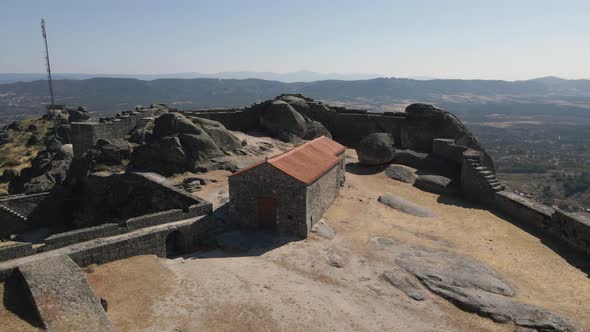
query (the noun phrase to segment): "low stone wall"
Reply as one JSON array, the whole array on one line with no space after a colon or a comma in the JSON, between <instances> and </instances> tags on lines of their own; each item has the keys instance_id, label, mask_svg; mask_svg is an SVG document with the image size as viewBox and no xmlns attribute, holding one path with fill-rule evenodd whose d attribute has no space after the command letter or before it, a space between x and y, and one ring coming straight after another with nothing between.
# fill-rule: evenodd
<instances>
[{"instance_id":1,"label":"low stone wall","mask_svg":"<svg viewBox=\"0 0 590 332\"><path fill-rule=\"evenodd\" d=\"M211 204L200 204L191 206L187 212L186 212L181 209L174 209L166 211L158 212L128 219L123 223L127 229L131 230L148 227L191 218L206 214L210 212L212 208Z\"/></svg>"},{"instance_id":2,"label":"low stone wall","mask_svg":"<svg viewBox=\"0 0 590 332\"><path fill-rule=\"evenodd\" d=\"M564 241L570 246L590 256L590 218L589 216L577 213L566 213L557 209L552 216L552 222L549 228L550 232Z\"/></svg>"},{"instance_id":3,"label":"low stone wall","mask_svg":"<svg viewBox=\"0 0 590 332\"><path fill-rule=\"evenodd\" d=\"M573 249L581 252L590 255L590 217L581 213L567 213L550 207L519 195L513 192L507 191L502 191L495 194L495 198L493 205L496 209L504 213L520 224L528 226L539 233L562 241Z\"/></svg>"},{"instance_id":4,"label":"low stone wall","mask_svg":"<svg viewBox=\"0 0 590 332\"><path fill-rule=\"evenodd\" d=\"M533 227L537 230L542 232L546 230L551 223L552 215L555 211L554 209L530 199L525 198L513 192L507 191L502 191L495 194L494 207L513 218L519 222Z\"/></svg>"},{"instance_id":5,"label":"low stone wall","mask_svg":"<svg viewBox=\"0 0 590 332\"><path fill-rule=\"evenodd\" d=\"M153 254L165 258L167 254L167 241L172 233L176 234L174 246L181 252L189 252L195 248L195 239L203 238L206 234L198 234L194 232L210 230L217 221L208 216L202 218L185 220L140 229L127 233L74 244L61 248L11 260L0 263L0 282L4 281L12 275L15 269L19 265L43 260L62 255L66 255L70 257L81 267L93 264L102 264L139 255ZM202 226L198 225L200 223L207 224Z\"/></svg>"},{"instance_id":6,"label":"low stone wall","mask_svg":"<svg viewBox=\"0 0 590 332\"><path fill-rule=\"evenodd\" d=\"M123 233L125 229L119 229L119 225L116 223L108 223L102 225L55 234L45 239L45 245L37 249L37 252L52 250L72 244L92 240L97 238L110 236Z\"/></svg>"},{"instance_id":7,"label":"low stone wall","mask_svg":"<svg viewBox=\"0 0 590 332\"><path fill-rule=\"evenodd\" d=\"M16 243L11 245L1 246L0 249L0 262L26 256L31 255L35 253L31 243Z\"/></svg>"}]
</instances>

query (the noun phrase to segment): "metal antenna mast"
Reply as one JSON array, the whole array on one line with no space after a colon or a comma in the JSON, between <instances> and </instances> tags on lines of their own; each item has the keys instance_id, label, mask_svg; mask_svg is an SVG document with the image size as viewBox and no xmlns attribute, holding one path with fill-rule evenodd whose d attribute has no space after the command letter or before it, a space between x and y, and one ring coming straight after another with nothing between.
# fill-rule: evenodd
<instances>
[{"instance_id":1,"label":"metal antenna mast","mask_svg":"<svg viewBox=\"0 0 590 332\"><path fill-rule=\"evenodd\" d=\"M42 19L41 22L42 35L44 39L45 48L46 54L45 59L46 57L46 64L48 76L49 89L51 98L51 105L54 105L54 96L52 82L51 70L49 56L47 39L45 25L44 19Z\"/></svg>"}]
</instances>

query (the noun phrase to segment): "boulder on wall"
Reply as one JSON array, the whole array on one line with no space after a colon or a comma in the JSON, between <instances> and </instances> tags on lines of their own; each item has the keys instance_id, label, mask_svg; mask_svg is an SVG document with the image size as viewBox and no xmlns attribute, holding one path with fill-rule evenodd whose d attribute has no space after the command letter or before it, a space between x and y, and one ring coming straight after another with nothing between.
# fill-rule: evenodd
<instances>
[{"instance_id":1,"label":"boulder on wall","mask_svg":"<svg viewBox=\"0 0 590 332\"><path fill-rule=\"evenodd\" d=\"M274 100L266 105L261 112L259 120L260 126L274 136L280 138L286 138L294 136L301 138L305 137L306 125L305 118L286 102L281 100Z\"/></svg>"},{"instance_id":2,"label":"boulder on wall","mask_svg":"<svg viewBox=\"0 0 590 332\"><path fill-rule=\"evenodd\" d=\"M72 123L73 122L82 122L86 121L91 118L88 112L84 107L81 106L75 109L68 108L67 111L69 116L68 118L68 122Z\"/></svg>"},{"instance_id":3,"label":"boulder on wall","mask_svg":"<svg viewBox=\"0 0 590 332\"><path fill-rule=\"evenodd\" d=\"M194 163L203 162L213 158L220 157L225 155L221 149L217 146L211 137L204 130L200 135L192 134L179 134L178 137L187 156L193 164Z\"/></svg>"},{"instance_id":4,"label":"boulder on wall","mask_svg":"<svg viewBox=\"0 0 590 332\"><path fill-rule=\"evenodd\" d=\"M63 144L67 144L71 143L71 128L69 124L59 124L61 125L56 125L53 129L53 136Z\"/></svg>"},{"instance_id":5,"label":"boulder on wall","mask_svg":"<svg viewBox=\"0 0 590 332\"><path fill-rule=\"evenodd\" d=\"M407 126L406 133L402 135L404 146L410 149L419 151L432 152L432 139L439 138L445 138L454 139L456 144L465 146L484 152L484 165L495 171L495 168L492 160L472 133L455 115L449 112L428 104L415 103L410 105L406 109L406 122Z\"/></svg>"},{"instance_id":6,"label":"boulder on wall","mask_svg":"<svg viewBox=\"0 0 590 332\"><path fill-rule=\"evenodd\" d=\"M171 112L162 115L155 119L155 125L153 130L153 134L154 138L159 138L175 134L184 133L190 134L194 134L199 135L203 131L187 118L183 115L179 113Z\"/></svg>"},{"instance_id":7,"label":"boulder on wall","mask_svg":"<svg viewBox=\"0 0 590 332\"><path fill-rule=\"evenodd\" d=\"M104 163L108 165L116 165L121 164L124 160L128 160L130 157L132 149L128 144L122 142L118 144L114 144L108 141L103 139L99 139L94 147L101 153L98 161Z\"/></svg>"},{"instance_id":8,"label":"boulder on wall","mask_svg":"<svg viewBox=\"0 0 590 332\"><path fill-rule=\"evenodd\" d=\"M373 133L368 135L360 141L356 150L360 163L366 165L380 165L389 163L395 157L394 139L392 134L388 133Z\"/></svg>"},{"instance_id":9,"label":"boulder on wall","mask_svg":"<svg viewBox=\"0 0 590 332\"><path fill-rule=\"evenodd\" d=\"M310 140L323 136L325 136L331 139L332 137L331 133L319 122L315 121L309 121L307 123L305 136L303 138L306 140Z\"/></svg>"},{"instance_id":10,"label":"boulder on wall","mask_svg":"<svg viewBox=\"0 0 590 332\"><path fill-rule=\"evenodd\" d=\"M190 120L195 124L205 131L212 139L219 148L223 151L233 151L242 148L243 142L238 138L230 131L226 129L224 125L217 121L196 117L191 117Z\"/></svg>"},{"instance_id":11,"label":"boulder on wall","mask_svg":"<svg viewBox=\"0 0 590 332\"><path fill-rule=\"evenodd\" d=\"M276 98L276 100L278 100L286 102L302 115L304 116L308 116L308 114L311 108L306 99L301 95L288 94L286 95L282 95Z\"/></svg>"}]
</instances>

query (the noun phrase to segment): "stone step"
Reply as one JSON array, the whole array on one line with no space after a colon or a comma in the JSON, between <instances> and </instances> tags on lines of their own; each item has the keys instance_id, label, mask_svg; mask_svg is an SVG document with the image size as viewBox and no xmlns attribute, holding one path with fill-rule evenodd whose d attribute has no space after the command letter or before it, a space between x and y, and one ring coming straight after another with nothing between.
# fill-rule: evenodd
<instances>
[{"instance_id":1,"label":"stone step","mask_svg":"<svg viewBox=\"0 0 590 332\"><path fill-rule=\"evenodd\" d=\"M491 175L495 174L491 171L487 170L482 170L478 172L479 174L484 175Z\"/></svg>"},{"instance_id":2,"label":"stone step","mask_svg":"<svg viewBox=\"0 0 590 332\"><path fill-rule=\"evenodd\" d=\"M503 186L499 185L495 185L495 186L490 187L495 191L497 192L502 190L504 189Z\"/></svg>"},{"instance_id":3,"label":"stone step","mask_svg":"<svg viewBox=\"0 0 590 332\"><path fill-rule=\"evenodd\" d=\"M479 171L483 171L488 170L488 168L484 166L478 166L480 167L475 167L475 169Z\"/></svg>"},{"instance_id":4,"label":"stone step","mask_svg":"<svg viewBox=\"0 0 590 332\"><path fill-rule=\"evenodd\" d=\"M484 175L484 178L488 180L492 180L497 178L496 177L494 174L490 174L488 175Z\"/></svg>"}]
</instances>

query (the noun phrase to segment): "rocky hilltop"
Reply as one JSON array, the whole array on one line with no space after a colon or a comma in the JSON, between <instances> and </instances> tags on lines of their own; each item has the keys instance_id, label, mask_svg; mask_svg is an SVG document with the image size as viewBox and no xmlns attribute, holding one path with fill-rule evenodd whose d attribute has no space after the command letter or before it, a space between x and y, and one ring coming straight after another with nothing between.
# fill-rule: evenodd
<instances>
[{"instance_id":1,"label":"rocky hilltop","mask_svg":"<svg viewBox=\"0 0 590 332\"><path fill-rule=\"evenodd\" d=\"M206 322L232 329L250 324L234 317L251 317L269 330L303 329L373 330L404 326L411 330L453 331L468 326L470 330L509 331L581 331L590 318L580 305L590 292L583 261L590 253L590 224L584 216L568 214L520 197L496 179L494 162L470 130L452 113L428 104L411 104L402 112L375 113L333 106L294 93L237 109L180 111L159 103L89 122L84 108L52 110L43 119L44 127L26 121L4 127L5 147L15 148L17 141L31 140L29 159L20 160L19 167L5 172L3 178L12 194L0 200L0 235L9 245L0 248L0 280L7 280L16 271L23 273L37 294L59 286L42 271L74 270L81 281L76 265L107 264L87 271L88 280L100 297L103 309L114 303L107 317L120 329L173 329L179 321L188 329L212 329ZM261 165L268 166L284 151L298 151L302 159L294 159L289 174L317 166L304 164L307 146L324 140L339 148L334 162L317 174L321 178L334 171L337 187L322 220L313 220L306 240L282 234L246 230L231 215L230 177ZM293 187L291 177L279 183L263 173L259 180L269 192L287 189L288 204L297 200L294 188L304 188L307 193L332 183L324 180ZM194 322L174 318L172 307L200 313ZM147 300L136 305L157 319L125 319L140 316L129 302L137 296ZM167 257L192 254L161 263L129 257L146 254ZM132 271L148 277L112 282L112 278ZM0 317L26 329L12 313L0 310ZM60 264L41 269L30 268L47 258ZM165 286L171 270L183 287ZM95 299L90 307L106 318ZM47 327L55 317L40 315ZM320 322L325 314L335 317L331 322ZM526 260L532 261L531 270L521 268ZM220 319L218 306L228 315L228 319ZM86 281L82 293L93 293ZM301 296L301 285L311 291ZM219 289L231 290L232 299ZM209 284L196 276L205 274ZM322 315L315 309L329 307ZM554 266L564 273L559 278ZM319 195L304 200L323 199Z\"/></svg>"}]
</instances>

